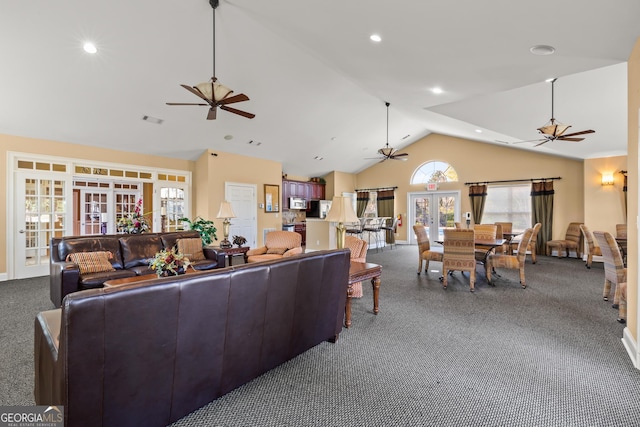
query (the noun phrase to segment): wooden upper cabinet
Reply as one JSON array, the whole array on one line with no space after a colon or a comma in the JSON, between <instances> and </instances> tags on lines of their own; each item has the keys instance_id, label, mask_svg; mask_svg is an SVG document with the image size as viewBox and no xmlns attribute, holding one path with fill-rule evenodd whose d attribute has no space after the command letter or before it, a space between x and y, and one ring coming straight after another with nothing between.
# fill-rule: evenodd
<instances>
[{"instance_id":1,"label":"wooden upper cabinet","mask_svg":"<svg viewBox=\"0 0 640 427\"><path fill-rule=\"evenodd\" d=\"M311 182L307 182L287 180L282 180L283 196L284 207L289 208L289 197L295 197L302 198L306 200L323 200L325 197L325 184Z\"/></svg>"}]
</instances>

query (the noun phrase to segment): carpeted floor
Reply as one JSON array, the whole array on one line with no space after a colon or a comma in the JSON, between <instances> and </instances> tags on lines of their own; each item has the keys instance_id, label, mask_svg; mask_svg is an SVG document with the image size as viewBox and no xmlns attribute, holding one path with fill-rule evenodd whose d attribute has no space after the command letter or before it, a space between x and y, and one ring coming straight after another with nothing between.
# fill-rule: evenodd
<instances>
[{"instance_id":1,"label":"carpeted floor","mask_svg":"<svg viewBox=\"0 0 640 427\"><path fill-rule=\"evenodd\" d=\"M516 270L502 270L494 288L488 285L479 266L475 293L469 293L468 278L455 273L446 292L439 281L440 262L430 266L438 271L416 276L417 246L402 246L368 254L368 261L383 264L379 315L372 315L371 286L364 286L365 297L353 302L353 325L342 332L337 344L323 343L182 419L173 426L588 426L640 426L640 372L634 368L621 342L623 326L615 321L617 312L601 298L604 273L601 262L588 271L581 260L540 257L537 265L526 264L527 290L520 287ZM52 306L48 299L48 277L0 283L0 320L3 346L0 350L0 405L33 405L33 320L36 312Z\"/></svg>"}]
</instances>

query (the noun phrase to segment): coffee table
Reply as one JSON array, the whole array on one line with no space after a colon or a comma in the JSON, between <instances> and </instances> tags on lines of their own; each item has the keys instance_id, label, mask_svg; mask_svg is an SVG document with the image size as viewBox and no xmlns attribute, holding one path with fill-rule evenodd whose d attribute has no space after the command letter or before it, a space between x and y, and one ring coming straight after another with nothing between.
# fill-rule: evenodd
<instances>
[{"instance_id":1,"label":"coffee table","mask_svg":"<svg viewBox=\"0 0 640 427\"><path fill-rule=\"evenodd\" d=\"M159 277L154 273L135 276L117 279L108 280L103 283L103 287L107 288L111 287L115 287L128 284L141 282L155 279L159 278L170 277L177 277L181 276L185 274L191 274L200 272L191 268L187 269L185 273L177 276L172 275L168 276Z\"/></svg>"}]
</instances>

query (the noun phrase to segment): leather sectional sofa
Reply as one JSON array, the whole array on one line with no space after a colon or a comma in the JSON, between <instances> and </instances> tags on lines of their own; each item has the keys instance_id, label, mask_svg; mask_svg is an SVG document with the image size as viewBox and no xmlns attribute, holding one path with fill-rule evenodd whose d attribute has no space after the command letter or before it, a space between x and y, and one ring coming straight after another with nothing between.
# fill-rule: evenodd
<instances>
[{"instance_id":1,"label":"leather sectional sofa","mask_svg":"<svg viewBox=\"0 0 640 427\"><path fill-rule=\"evenodd\" d=\"M178 239L200 238L198 231L185 231L181 232L129 234L90 236L72 236L50 239L50 297L55 307L60 307L64 297L70 293L86 289L101 288L104 282L108 280L153 273L148 264L150 258L163 249L174 247ZM97 251L109 251L112 255L110 262L114 270L81 274L79 267L76 263L67 261L68 255L78 252L95 252ZM206 246L203 250L206 259L194 262L195 270L206 270L225 267L225 256Z\"/></svg>"},{"instance_id":2,"label":"leather sectional sofa","mask_svg":"<svg viewBox=\"0 0 640 427\"><path fill-rule=\"evenodd\" d=\"M336 342L343 325L350 262L348 248L313 252L279 260L247 264L198 273L154 279L137 283L73 293L66 297L61 308L39 313L35 322L35 400L37 405L64 405L65 426L165 426L324 341Z\"/></svg>"}]
</instances>

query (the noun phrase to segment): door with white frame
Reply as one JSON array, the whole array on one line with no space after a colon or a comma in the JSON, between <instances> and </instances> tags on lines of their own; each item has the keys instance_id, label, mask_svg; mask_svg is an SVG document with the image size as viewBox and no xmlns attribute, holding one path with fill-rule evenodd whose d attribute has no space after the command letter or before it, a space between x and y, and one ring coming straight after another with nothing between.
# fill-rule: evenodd
<instances>
[{"instance_id":1,"label":"door with white frame","mask_svg":"<svg viewBox=\"0 0 640 427\"><path fill-rule=\"evenodd\" d=\"M447 227L454 227L454 222L459 221L460 215L460 192L431 192L409 193L409 215L410 224L422 224L427 227L429 238L431 242L442 241L444 237L443 233L443 229ZM410 239L410 244L418 243L412 229L409 233Z\"/></svg>"},{"instance_id":2,"label":"door with white frame","mask_svg":"<svg viewBox=\"0 0 640 427\"><path fill-rule=\"evenodd\" d=\"M257 241L257 192L256 185L252 184L234 183L227 182L225 185L225 198L231 205L236 217L231 219L229 235L229 240L233 242L233 236L239 235L244 237L248 240L245 245L255 248ZM222 227L222 221L216 224L218 240L223 240Z\"/></svg>"},{"instance_id":3,"label":"door with white frame","mask_svg":"<svg viewBox=\"0 0 640 427\"><path fill-rule=\"evenodd\" d=\"M49 275L49 246L51 237L60 237L66 234L68 224L71 220L71 207L65 201L69 200L71 183L66 180L64 176L53 174L17 173L15 185L15 203L14 252L13 256L14 278L18 279Z\"/></svg>"}]
</instances>

